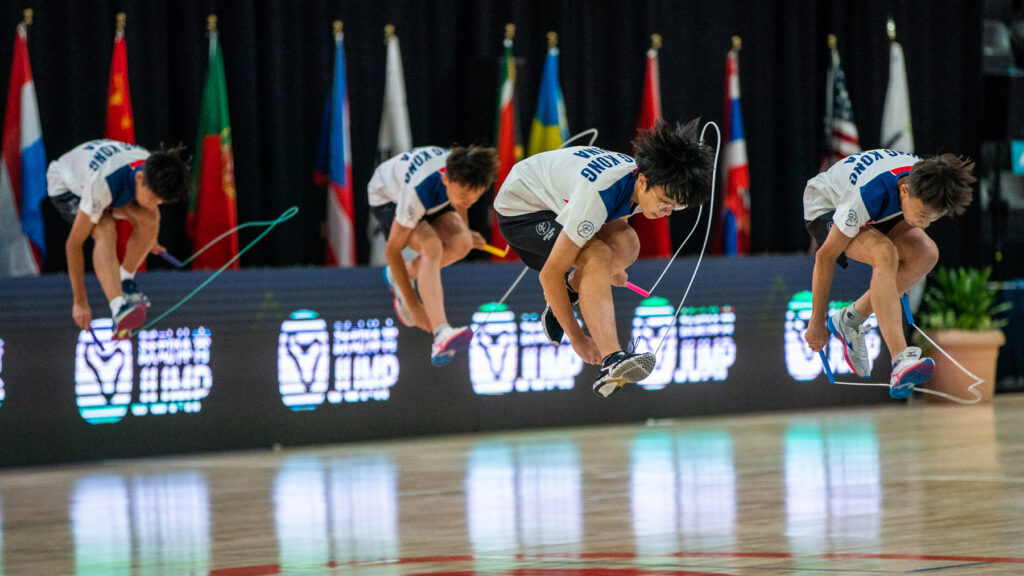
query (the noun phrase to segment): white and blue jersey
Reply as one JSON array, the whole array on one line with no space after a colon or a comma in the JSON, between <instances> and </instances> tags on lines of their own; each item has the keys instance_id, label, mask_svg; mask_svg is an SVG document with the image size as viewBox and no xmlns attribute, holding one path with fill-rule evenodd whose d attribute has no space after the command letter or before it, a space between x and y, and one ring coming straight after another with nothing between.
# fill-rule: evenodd
<instances>
[{"instance_id":1,"label":"white and blue jersey","mask_svg":"<svg viewBox=\"0 0 1024 576\"><path fill-rule=\"evenodd\" d=\"M99 222L106 209L120 207L135 200L135 174L142 169L151 152L141 147L119 141L100 139L81 144L50 163L47 172L48 196L55 197L68 191L80 197L79 211L87 213L94 224Z\"/></svg>"},{"instance_id":2,"label":"white and blue jersey","mask_svg":"<svg viewBox=\"0 0 1024 576\"><path fill-rule=\"evenodd\" d=\"M449 204L447 190L442 181L442 176L450 150L441 147L429 146L416 148L388 160L378 166L368 184L368 200L371 207L392 203L396 204L394 221L407 228L413 228L424 216L438 212Z\"/></svg>"},{"instance_id":3,"label":"white and blue jersey","mask_svg":"<svg viewBox=\"0 0 1024 576\"><path fill-rule=\"evenodd\" d=\"M571 147L536 154L514 165L494 201L494 208L500 214L507 217L546 211L554 212L565 233L582 248L606 222L629 216L638 211L632 204L632 196L637 177L635 160L628 155L593 147Z\"/></svg>"},{"instance_id":4,"label":"white and blue jersey","mask_svg":"<svg viewBox=\"0 0 1024 576\"><path fill-rule=\"evenodd\" d=\"M810 221L830 211L835 211L833 218L836 227L848 237L855 237L863 226L883 222L900 216L902 212L899 196L898 178L909 173L912 166L921 159L913 154L885 149L865 151L845 158L826 171L809 180L804 193L804 219Z\"/></svg>"}]
</instances>

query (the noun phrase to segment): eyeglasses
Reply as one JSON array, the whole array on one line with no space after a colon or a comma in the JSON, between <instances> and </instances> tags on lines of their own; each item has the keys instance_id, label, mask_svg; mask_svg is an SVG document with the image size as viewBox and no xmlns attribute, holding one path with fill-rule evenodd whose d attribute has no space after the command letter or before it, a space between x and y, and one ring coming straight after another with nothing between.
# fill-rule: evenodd
<instances>
[{"instance_id":1,"label":"eyeglasses","mask_svg":"<svg viewBox=\"0 0 1024 576\"><path fill-rule=\"evenodd\" d=\"M672 211L680 210L686 206L678 204L665 202L659 197L658 198L657 198L659 202L658 206L659 210L664 210L668 209Z\"/></svg>"}]
</instances>

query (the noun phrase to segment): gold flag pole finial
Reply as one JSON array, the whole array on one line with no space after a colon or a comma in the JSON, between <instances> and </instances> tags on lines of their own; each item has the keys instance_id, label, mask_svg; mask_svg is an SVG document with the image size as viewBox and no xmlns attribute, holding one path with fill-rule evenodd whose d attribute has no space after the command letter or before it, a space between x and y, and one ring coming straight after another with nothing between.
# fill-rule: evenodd
<instances>
[{"instance_id":1,"label":"gold flag pole finial","mask_svg":"<svg viewBox=\"0 0 1024 576\"><path fill-rule=\"evenodd\" d=\"M28 26L32 25L33 21L33 10L30 8L23 10L24 25Z\"/></svg>"},{"instance_id":2,"label":"gold flag pole finial","mask_svg":"<svg viewBox=\"0 0 1024 576\"><path fill-rule=\"evenodd\" d=\"M512 22L505 25L505 39L510 40L514 39L515 35L515 26Z\"/></svg>"},{"instance_id":3,"label":"gold flag pole finial","mask_svg":"<svg viewBox=\"0 0 1024 576\"><path fill-rule=\"evenodd\" d=\"M116 27L117 31L122 32L126 29L126 13L121 12L116 15Z\"/></svg>"},{"instance_id":4,"label":"gold flag pole finial","mask_svg":"<svg viewBox=\"0 0 1024 576\"><path fill-rule=\"evenodd\" d=\"M662 36L656 33L651 35L651 49L656 50L660 50L662 46Z\"/></svg>"},{"instance_id":5,"label":"gold flag pole finial","mask_svg":"<svg viewBox=\"0 0 1024 576\"><path fill-rule=\"evenodd\" d=\"M395 27L391 24L387 24L384 28L384 36L385 44L392 37L395 35Z\"/></svg>"},{"instance_id":6,"label":"gold flag pole finial","mask_svg":"<svg viewBox=\"0 0 1024 576\"><path fill-rule=\"evenodd\" d=\"M732 49L737 52L741 50L742 44L741 38L735 34L731 39L732 41Z\"/></svg>"},{"instance_id":7,"label":"gold flag pole finial","mask_svg":"<svg viewBox=\"0 0 1024 576\"><path fill-rule=\"evenodd\" d=\"M207 26L209 32L217 32L217 15L209 15L207 19Z\"/></svg>"},{"instance_id":8,"label":"gold flag pole finial","mask_svg":"<svg viewBox=\"0 0 1024 576\"><path fill-rule=\"evenodd\" d=\"M888 37L891 42L896 40L896 35L895 24L894 20L891 16L887 19L886 28Z\"/></svg>"},{"instance_id":9,"label":"gold flag pole finial","mask_svg":"<svg viewBox=\"0 0 1024 576\"><path fill-rule=\"evenodd\" d=\"M547 33L548 49L556 48L558 44L558 34L552 30Z\"/></svg>"},{"instance_id":10,"label":"gold flag pole finial","mask_svg":"<svg viewBox=\"0 0 1024 576\"><path fill-rule=\"evenodd\" d=\"M837 50L837 37L833 34L829 34L827 38L827 45L830 50Z\"/></svg>"},{"instance_id":11,"label":"gold flag pole finial","mask_svg":"<svg viewBox=\"0 0 1024 576\"><path fill-rule=\"evenodd\" d=\"M343 34L343 22L340 20L335 20L333 23L333 34L338 35Z\"/></svg>"}]
</instances>

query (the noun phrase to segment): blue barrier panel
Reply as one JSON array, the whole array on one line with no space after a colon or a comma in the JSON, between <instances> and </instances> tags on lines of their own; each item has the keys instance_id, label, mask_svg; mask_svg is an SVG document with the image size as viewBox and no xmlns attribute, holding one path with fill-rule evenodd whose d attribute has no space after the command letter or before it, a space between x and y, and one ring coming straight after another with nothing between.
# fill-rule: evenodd
<instances>
[{"instance_id":1,"label":"blue barrier panel","mask_svg":"<svg viewBox=\"0 0 1024 576\"><path fill-rule=\"evenodd\" d=\"M808 351L801 338L808 315L812 260L805 256L706 259L681 316L671 320L696 260L679 260L649 300L623 288L614 289L620 340L636 339L641 347L655 348L667 333L656 369L646 381L604 400L590 390L598 368L584 365L566 343L558 349L545 341L537 319L544 305L536 273L529 272L502 308L485 305L500 298L522 269L519 264L463 264L444 270L446 307L452 325L479 325L471 348L443 369L430 365L430 336L400 325L394 317L390 295L377 268L248 270L225 273L181 308L128 342L99 344L73 324L66 276L0 280L0 466L343 441L402 436L550 426L585 425L713 414L889 402L885 389L829 386L817 355ZM210 275L203 272L170 271L141 274L137 280L154 304L149 315L154 318ZM836 306L855 297L868 286L869 268L857 265L838 273L832 297ZM648 260L630 268L630 280L649 289L665 262ZM868 345L877 360L876 381L886 380L888 359L874 331ZM94 277L86 279L97 317L108 310ZM102 341L110 337L109 319L97 319L93 330ZM831 347L832 370L845 374L841 350Z\"/></svg>"}]
</instances>

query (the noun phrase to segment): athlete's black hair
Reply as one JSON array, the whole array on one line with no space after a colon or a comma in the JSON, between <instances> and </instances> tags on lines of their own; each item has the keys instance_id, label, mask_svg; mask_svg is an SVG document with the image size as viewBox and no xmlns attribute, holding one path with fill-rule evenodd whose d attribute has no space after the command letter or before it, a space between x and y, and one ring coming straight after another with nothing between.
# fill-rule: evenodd
<instances>
[{"instance_id":1,"label":"athlete's black hair","mask_svg":"<svg viewBox=\"0 0 1024 576\"><path fill-rule=\"evenodd\" d=\"M709 200L713 166L714 150L699 140L699 117L684 124L678 123L671 125L659 120L652 129L642 132L634 142L638 172L646 177L649 186L664 186L666 194L673 202L685 206L698 206Z\"/></svg>"},{"instance_id":2,"label":"athlete's black hair","mask_svg":"<svg viewBox=\"0 0 1024 576\"><path fill-rule=\"evenodd\" d=\"M974 161L949 153L927 158L914 164L908 177L909 192L912 197L920 198L924 204L944 215L958 215L963 213L972 200L972 184L977 181L973 173Z\"/></svg>"},{"instance_id":3,"label":"athlete's black hair","mask_svg":"<svg viewBox=\"0 0 1024 576\"><path fill-rule=\"evenodd\" d=\"M498 164L496 148L474 145L464 147L458 146L452 148L446 162L446 173L449 181L465 186L471 189L488 188L495 180Z\"/></svg>"},{"instance_id":4,"label":"athlete's black hair","mask_svg":"<svg viewBox=\"0 0 1024 576\"><path fill-rule=\"evenodd\" d=\"M181 201L187 197L191 180L190 171L186 157L186 150L183 145L168 149L162 149L154 152L147 158L143 171L143 181L154 193L166 203L173 203Z\"/></svg>"}]
</instances>

